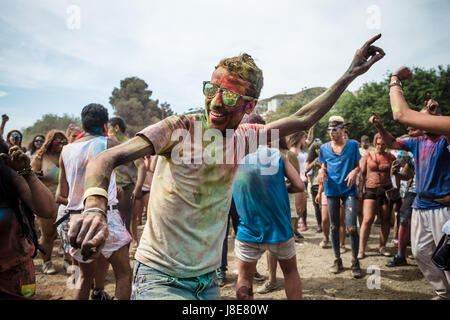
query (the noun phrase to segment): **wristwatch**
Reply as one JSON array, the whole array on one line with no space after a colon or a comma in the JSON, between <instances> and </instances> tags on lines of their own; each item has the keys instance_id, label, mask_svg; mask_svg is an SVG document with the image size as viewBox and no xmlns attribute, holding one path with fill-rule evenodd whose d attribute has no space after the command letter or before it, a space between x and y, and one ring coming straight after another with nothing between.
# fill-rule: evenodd
<instances>
[{"instance_id":1,"label":"wristwatch","mask_svg":"<svg viewBox=\"0 0 450 320\"><path fill-rule=\"evenodd\" d=\"M402 84L400 80L397 80L399 79L393 81L389 84L389 88L391 88L393 86L400 86L402 89Z\"/></svg>"}]
</instances>

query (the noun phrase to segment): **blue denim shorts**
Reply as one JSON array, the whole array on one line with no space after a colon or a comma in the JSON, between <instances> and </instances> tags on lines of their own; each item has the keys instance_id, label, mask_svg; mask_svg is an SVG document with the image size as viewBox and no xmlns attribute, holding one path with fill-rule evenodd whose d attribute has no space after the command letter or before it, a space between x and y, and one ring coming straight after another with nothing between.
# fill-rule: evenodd
<instances>
[{"instance_id":1,"label":"blue denim shorts","mask_svg":"<svg viewBox=\"0 0 450 320\"><path fill-rule=\"evenodd\" d=\"M134 266L133 277L132 292L131 299L134 300L219 300L221 299L215 271L197 277L187 278L176 278L141 263L135 260Z\"/></svg>"}]
</instances>

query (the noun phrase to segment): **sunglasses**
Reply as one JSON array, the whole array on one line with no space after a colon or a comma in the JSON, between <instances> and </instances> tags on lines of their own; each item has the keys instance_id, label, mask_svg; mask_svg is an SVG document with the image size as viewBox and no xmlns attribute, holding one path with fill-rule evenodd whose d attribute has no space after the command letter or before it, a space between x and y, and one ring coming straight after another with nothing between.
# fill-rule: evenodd
<instances>
[{"instance_id":1,"label":"sunglasses","mask_svg":"<svg viewBox=\"0 0 450 320\"><path fill-rule=\"evenodd\" d=\"M42 143L45 141L42 139L37 139L33 142Z\"/></svg>"},{"instance_id":2,"label":"sunglasses","mask_svg":"<svg viewBox=\"0 0 450 320\"><path fill-rule=\"evenodd\" d=\"M229 90L216 85L208 81L204 81L203 84L203 92L205 96L209 99L211 99L215 97L217 93L221 92L222 94L222 100L225 105L229 107L233 107L236 106L237 102L238 102L239 98L243 98L244 100L251 101L257 98L255 98L238 94Z\"/></svg>"},{"instance_id":3,"label":"sunglasses","mask_svg":"<svg viewBox=\"0 0 450 320\"><path fill-rule=\"evenodd\" d=\"M63 143L67 144L69 142L65 139L57 138L53 140L53 142L58 143Z\"/></svg>"},{"instance_id":4,"label":"sunglasses","mask_svg":"<svg viewBox=\"0 0 450 320\"><path fill-rule=\"evenodd\" d=\"M14 138L18 137L16 138L22 138L22 135L13 133L13 134L10 135Z\"/></svg>"}]
</instances>

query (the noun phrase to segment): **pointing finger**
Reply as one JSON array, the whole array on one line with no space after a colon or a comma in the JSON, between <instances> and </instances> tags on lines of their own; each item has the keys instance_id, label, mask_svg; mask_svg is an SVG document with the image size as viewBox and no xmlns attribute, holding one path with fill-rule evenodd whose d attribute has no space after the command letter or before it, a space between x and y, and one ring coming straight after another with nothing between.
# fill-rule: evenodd
<instances>
[{"instance_id":1,"label":"pointing finger","mask_svg":"<svg viewBox=\"0 0 450 320\"><path fill-rule=\"evenodd\" d=\"M381 33L373 37L367 41L366 42L363 47L367 47L369 46L381 37Z\"/></svg>"}]
</instances>

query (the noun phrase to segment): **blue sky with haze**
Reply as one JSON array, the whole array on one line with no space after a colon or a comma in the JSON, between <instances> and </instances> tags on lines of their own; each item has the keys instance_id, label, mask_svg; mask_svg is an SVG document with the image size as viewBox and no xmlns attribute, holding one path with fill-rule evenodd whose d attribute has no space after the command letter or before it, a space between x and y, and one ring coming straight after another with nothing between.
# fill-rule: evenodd
<instances>
[{"instance_id":1,"label":"blue sky with haze","mask_svg":"<svg viewBox=\"0 0 450 320\"><path fill-rule=\"evenodd\" d=\"M450 63L450 1L309 1L287 0L270 1L242 0L217 1L209 0L179 1L164 0L141 1L19 0L1 0L0 8L0 114L7 113L11 119L5 130L21 129L32 124L46 113L79 115L83 106L92 102L103 103L114 114L108 101L112 90L126 77L137 76L145 80L153 92L152 98L169 103L175 112L182 113L193 107L203 107L202 80L208 80L219 60L246 52L253 56L264 73L264 86L260 98L266 98L281 93L296 93L304 87L330 86L339 78L349 65L356 49L376 33L383 33L382 37L376 44L384 49L388 54L367 73L354 81L348 89L356 90L365 82L380 81L386 73L403 65L430 68ZM80 10L79 21L73 8Z\"/></svg>"}]
</instances>

